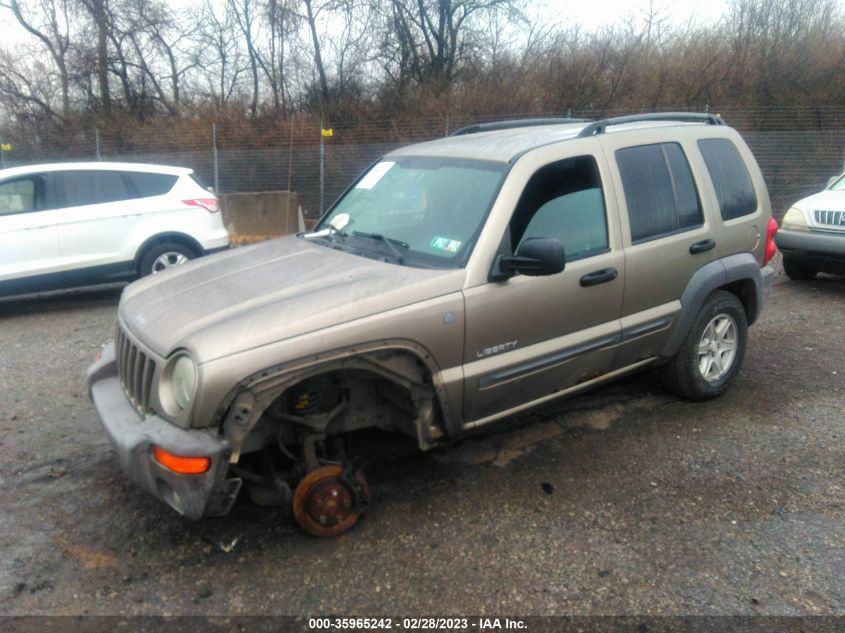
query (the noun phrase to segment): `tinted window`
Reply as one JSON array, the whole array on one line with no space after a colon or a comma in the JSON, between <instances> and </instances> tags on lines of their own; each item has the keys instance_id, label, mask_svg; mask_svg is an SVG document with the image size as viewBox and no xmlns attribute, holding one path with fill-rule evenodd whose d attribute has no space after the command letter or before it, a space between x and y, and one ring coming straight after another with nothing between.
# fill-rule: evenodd
<instances>
[{"instance_id":1,"label":"tinted window","mask_svg":"<svg viewBox=\"0 0 845 633\"><path fill-rule=\"evenodd\" d=\"M38 208L38 193L39 187L37 178L32 177L30 178L23 178L7 181L0 184L0 215L12 214L33 211Z\"/></svg>"},{"instance_id":2,"label":"tinted window","mask_svg":"<svg viewBox=\"0 0 845 633\"><path fill-rule=\"evenodd\" d=\"M139 197L148 197L162 195L170 191L178 178L177 176L173 175L138 172L123 172L123 176L130 182L135 194Z\"/></svg>"},{"instance_id":3,"label":"tinted window","mask_svg":"<svg viewBox=\"0 0 845 633\"><path fill-rule=\"evenodd\" d=\"M591 157L579 157L557 162L542 168L532 176L521 197L511 223L511 236L513 243L518 244L531 237L548 237L557 239L563 244L567 261L581 258L607 251L608 245L606 215L601 184L595 160Z\"/></svg>"},{"instance_id":4,"label":"tinted window","mask_svg":"<svg viewBox=\"0 0 845 633\"><path fill-rule=\"evenodd\" d=\"M112 202L133 198L120 172L112 171L68 171L61 174L64 191L64 205L70 207Z\"/></svg>"},{"instance_id":5,"label":"tinted window","mask_svg":"<svg viewBox=\"0 0 845 633\"><path fill-rule=\"evenodd\" d=\"M734 144L729 139L703 139L698 141L699 148L703 156L714 186L720 207L723 220L728 220L750 214L755 212L758 206L755 192L746 166Z\"/></svg>"},{"instance_id":6,"label":"tinted window","mask_svg":"<svg viewBox=\"0 0 845 633\"><path fill-rule=\"evenodd\" d=\"M680 146L674 143L664 143L617 150L616 157L622 179L631 229L631 240L635 243L693 228L702 224L702 213L697 192L688 162Z\"/></svg>"}]
</instances>

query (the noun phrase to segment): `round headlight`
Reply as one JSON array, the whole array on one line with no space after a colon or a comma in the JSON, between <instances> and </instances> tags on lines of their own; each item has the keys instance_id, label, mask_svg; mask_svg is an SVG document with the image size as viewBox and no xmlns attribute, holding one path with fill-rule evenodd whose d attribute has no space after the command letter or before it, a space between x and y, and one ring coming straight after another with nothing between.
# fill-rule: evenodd
<instances>
[{"instance_id":1,"label":"round headlight","mask_svg":"<svg viewBox=\"0 0 845 633\"><path fill-rule=\"evenodd\" d=\"M173 362L170 374L170 386L172 395L175 402L180 409L185 409L191 401L195 393L197 385L197 368L195 363L189 355L181 354Z\"/></svg>"}]
</instances>

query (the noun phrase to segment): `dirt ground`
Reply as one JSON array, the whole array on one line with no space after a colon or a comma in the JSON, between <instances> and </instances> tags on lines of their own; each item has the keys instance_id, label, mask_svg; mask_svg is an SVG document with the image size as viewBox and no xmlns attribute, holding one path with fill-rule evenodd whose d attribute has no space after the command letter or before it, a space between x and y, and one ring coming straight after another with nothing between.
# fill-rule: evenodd
<instances>
[{"instance_id":1,"label":"dirt ground","mask_svg":"<svg viewBox=\"0 0 845 633\"><path fill-rule=\"evenodd\" d=\"M299 532L286 512L239 502L229 516L190 523L125 480L86 393L84 372L103 343L113 336L119 288L0 301L0 614L153 614L444 615L488 613L532 615L566 614L743 615L844 614L845 598L845 279L823 276L811 282L792 282L780 276L760 321L752 327L744 367L727 395L702 405L682 401L663 391L649 372L579 398L544 407L485 434L424 455L400 438L374 437L369 479L375 500L369 513L350 534L322 541Z\"/></svg>"}]
</instances>

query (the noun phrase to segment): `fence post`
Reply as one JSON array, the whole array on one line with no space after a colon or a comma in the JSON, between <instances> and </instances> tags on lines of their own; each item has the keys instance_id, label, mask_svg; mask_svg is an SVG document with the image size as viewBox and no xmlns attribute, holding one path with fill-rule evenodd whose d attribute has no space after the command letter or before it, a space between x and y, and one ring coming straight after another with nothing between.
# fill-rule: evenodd
<instances>
[{"instance_id":1,"label":"fence post","mask_svg":"<svg viewBox=\"0 0 845 633\"><path fill-rule=\"evenodd\" d=\"M219 195L220 191L219 180L219 172L218 153L216 129L216 123L212 123L212 141L214 181L214 193Z\"/></svg>"},{"instance_id":2,"label":"fence post","mask_svg":"<svg viewBox=\"0 0 845 633\"><path fill-rule=\"evenodd\" d=\"M333 136L333 128L324 129L322 120L321 119L320 140L320 216L321 218L324 210L324 178L325 156L325 138Z\"/></svg>"},{"instance_id":3,"label":"fence post","mask_svg":"<svg viewBox=\"0 0 845 633\"><path fill-rule=\"evenodd\" d=\"M319 211L319 216L322 217L324 209L324 173L325 151L325 136L323 132L324 128L321 120L320 131L320 188Z\"/></svg>"},{"instance_id":4,"label":"fence post","mask_svg":"<svg viewBox=\"0 0 845 633\"><path fill-rule=\"evenodd\" d=\"M100 139L99 129L95 127L95 144L96 160L101 162Z\"/></svg>"},{"instance_id":5,"label":"fence post","mask_svg":"<svg viewBox=\"0 0 845 633\"><path fill-rule=\"evenodd\" d=\"M448 137L450 133L450 117L447 113L445 121L445 132L444 137Z\"/></svg>"}]
</instances>

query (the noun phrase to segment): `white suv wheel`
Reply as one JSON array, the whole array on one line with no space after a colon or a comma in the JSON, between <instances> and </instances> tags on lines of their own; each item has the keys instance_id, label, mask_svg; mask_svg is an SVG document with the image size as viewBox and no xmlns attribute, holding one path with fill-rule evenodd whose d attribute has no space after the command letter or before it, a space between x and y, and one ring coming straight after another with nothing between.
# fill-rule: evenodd
<instances>
[{"instance_id":1,"label":"white suv wheel","mask_svg":"<svg viewBox=\"0 0 845 633\"><path fill-rule=\"evenodd\" d=\"M152 275L167 269L176 267L186 263L189 259L182 252L168 252L162 254L155 259L152 266Z\"/></svg>"}]
</instances>

